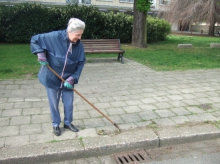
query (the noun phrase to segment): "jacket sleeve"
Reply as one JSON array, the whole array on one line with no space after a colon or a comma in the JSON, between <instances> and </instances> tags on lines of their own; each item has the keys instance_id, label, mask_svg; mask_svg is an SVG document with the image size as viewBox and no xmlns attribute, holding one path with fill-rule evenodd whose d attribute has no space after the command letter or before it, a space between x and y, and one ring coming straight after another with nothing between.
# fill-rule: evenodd
<instances>
[{"instance_id":1,"label":"jacket sleeve","mask_svg":"<svg viewBox=\"0 0 220 164\"><path fill-rule=\"evenodd\" d=\"M39 35L32 36L31 41L31 52L36 55L38 53L44 52L45 51L44 46L45 48L44 44L45 45L43 38L44 38L43 35L44 34L37 34Z\"/></svg>"},{"instance_id":2,"label":"jacket sleeve","mask_svg":"<svg viewBox=\"0 0 220 164\"><path fill-rule=\"evenodd\" d=\"M83 61L79 61L75 70L75 72L70 76L73 77L74 81L74 84L78 84L78 81L84 66L86 60L84 56Z\"/></svg>"}]
</instances>

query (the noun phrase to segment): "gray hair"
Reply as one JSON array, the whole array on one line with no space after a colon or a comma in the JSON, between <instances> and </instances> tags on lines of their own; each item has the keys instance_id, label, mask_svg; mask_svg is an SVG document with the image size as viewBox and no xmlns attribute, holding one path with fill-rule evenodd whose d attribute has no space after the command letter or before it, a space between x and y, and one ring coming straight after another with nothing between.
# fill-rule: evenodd
<instances>
[{"instance_id":1,"label":"gray hair","mask_svg":"<svg viewBox=\"0 0 220 164\"><path fill-rule=\"evenodd\" d=\"M67 31L70 32L74 32L78 30L84 30L85 28L85 23L79 19L75 18L71 18L68 23Z\"/></svg>"}]
</instances>

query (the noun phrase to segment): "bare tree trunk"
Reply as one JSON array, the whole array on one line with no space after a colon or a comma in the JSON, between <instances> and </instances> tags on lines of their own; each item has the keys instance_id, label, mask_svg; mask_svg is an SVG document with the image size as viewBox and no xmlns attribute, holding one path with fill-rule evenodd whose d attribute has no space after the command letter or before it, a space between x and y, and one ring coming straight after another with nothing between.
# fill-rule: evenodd
<instances>
[{"instance_id":1,"label":"bare tree trunk","mask_svg":"<svg viewBox=\"0 0 220 164\"><path fill-rule=\"evenodd\" d=\"M211 0L212 2L211 1L210 11L211 15L210 13L210 18L209 19L210 21L209 24L210 22L208 34L210 36L214 36L215 35L214 32L216 20L215 16L215 12L216 2L217 4L216 0Z\"/></svg>"},{"instance_id":2,"label":"bare tree trunk","mask_svg":"<svg viewBox=\"0 0 220 164\"><path fill-rule=\"evenodd\" d=\"M134 0L134 18L133 22L132 39L132 46L143 48L146 48L147 46L147 23L146 18L147 14L142 12L140 12L138 11L136 6L137 0Z\"/></svg>"}]
</instances>

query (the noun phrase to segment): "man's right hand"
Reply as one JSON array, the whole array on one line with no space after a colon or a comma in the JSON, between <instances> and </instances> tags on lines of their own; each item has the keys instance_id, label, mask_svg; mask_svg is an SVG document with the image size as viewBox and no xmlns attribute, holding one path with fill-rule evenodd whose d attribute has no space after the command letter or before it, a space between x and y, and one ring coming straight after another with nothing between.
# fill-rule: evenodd
<instances>
[{"instance_id":1,"label":"man's right hand","mask_svg":"<svg viewBox=\"0 0 220 164\"><path fill-rule=\"evenodd\" d=\"M49 64L47 61L46 54L43 52L37 54L39 63L43 66L45 66Z\"/></svg>"},{"instance_id":2,"label":"man's right hand","mask_svg":"<svg viewBox=\"0 0 220 164\"><path fill-rule=\"evenodd\" d=\"M43 66L45 66L49 64L47 61L39 61L39 63Z\"/></svg>"}]
</instances>

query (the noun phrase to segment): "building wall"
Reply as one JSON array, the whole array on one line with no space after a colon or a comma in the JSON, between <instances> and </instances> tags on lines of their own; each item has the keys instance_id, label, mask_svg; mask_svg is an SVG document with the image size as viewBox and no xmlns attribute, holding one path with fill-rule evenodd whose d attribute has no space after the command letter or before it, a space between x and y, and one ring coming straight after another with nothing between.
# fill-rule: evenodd
<instances>
[{"instance_id":1,"label":"building wall","mask_svg":"<svg viewBox=\"0 0 220 164\"><path fill-rule=\"evenodd\" d=\"M120 3L120 0L91 0L91 4L96 6L100 6L100 8L108 8L106 9L110 8L115 7L116 9L133 10L133 4L132 0L131 2L121 1Z\"/></svg>"},{"instance_id":2,"label":"building wall","mask_svg":"<svg viewBox=\"0 0 220 164\"><path fill-rule=\"evenodd\" d=\"M65 5L68 3L72 3L77 2L80 4L90 4L98 7L101 9L108 10L112 10L129 11L133 11L133 4L134 0L1 0L0 3L0 4L2 3L7 4L12 3L30 2L34 2L46 4L52 4L52 5L56 4ZM157 10L158 6L158 4L160 0L153 0L152 10Z\"/></svg>"}]
</instances>

